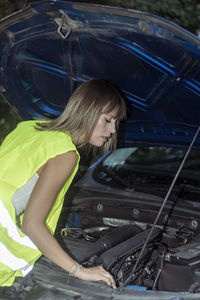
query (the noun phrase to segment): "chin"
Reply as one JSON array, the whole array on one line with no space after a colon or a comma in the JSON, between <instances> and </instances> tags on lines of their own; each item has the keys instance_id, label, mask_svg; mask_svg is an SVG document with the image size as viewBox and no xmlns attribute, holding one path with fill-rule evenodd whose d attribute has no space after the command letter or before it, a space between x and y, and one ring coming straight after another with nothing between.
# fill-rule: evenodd
<instances>
[{"instance_id":1,"label":"chin","mask_svg":"<svg viewBox=\"0 0 200 300\"><path fill-rule=\"evenodd\" d=\"M90 144L96 147L102 147L105 143L106 142L95 141L97 142L94 141L90 141Z\"/></svg>"},{"instance_id":2,"label":"chin","mask_svg":"<svg viewBox=\"0 0 200 300\"><path fill-rule=\"evenodd\" d=\"M101 143L93 143L92 145L99 148L103 146L105 144L103 143L99 144Z\"/></svg>"}]
</instances>

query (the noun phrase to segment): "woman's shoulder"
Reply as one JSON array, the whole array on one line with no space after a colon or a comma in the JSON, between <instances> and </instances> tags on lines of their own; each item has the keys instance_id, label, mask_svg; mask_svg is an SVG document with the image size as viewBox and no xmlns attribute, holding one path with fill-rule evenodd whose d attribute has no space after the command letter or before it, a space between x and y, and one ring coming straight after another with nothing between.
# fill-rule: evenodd
<instances>
[{"instance_id":1,"label":"woman's shoulder","mask_svg":"<svg viewBox=\"0 0 200 300\"><path fill-rule=\"evenodd\" d=\"M40 135L46 137L50 136L54 136L54 138L63 139L63 138L66 139L66 138L70 140L70 134L61 131L55 130L40 130L40 128L38 125L38 124L46 122L48 122L49 121L41 120L43 121L33 120L29 120L27 121L23 121L19 123L18 122L17 129L25 132L29 132L32 131L32 135L33 134L37 136Z\"/></svg>"},{"instance_id":2,"label":"woman's shoulder","mask_svg":"<svg viewBox=\"0 0 200 300\"><path fill-rule=\"evenodd\" d=\"M38 144L49 147L50 146L56 148L61 148L63 147L67 149L73 150L77 150L76 147L73 142L71 136L68 132L64 132L56 130L40 130L37 125L38 121L39 120L31 120L29 121L23 121L18 124L17 128L18 134L24 138L24 142L26 139L30 142L34 144ZM47 122L45 121L39 121L40 123L43 122Z\"/></svg>"}]
</instances>

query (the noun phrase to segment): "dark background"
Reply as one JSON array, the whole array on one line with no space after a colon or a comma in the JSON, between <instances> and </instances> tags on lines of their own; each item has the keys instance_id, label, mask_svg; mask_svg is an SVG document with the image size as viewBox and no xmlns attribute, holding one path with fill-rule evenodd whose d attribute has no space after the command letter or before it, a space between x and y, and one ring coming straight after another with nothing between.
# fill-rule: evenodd
<instances>
[{"instance_id":1,"label":"dark background","mask_svg":"<svg viewBox=\"0 0 200 300\"><path fill-rule=\"evenodd\" d=\"M89 1L79 0L80 1L73 0L73 2L83 2L100 4L107 5L118 6L151 13L165 18L174 22L193 33L200 36L200 4L199 0L133 0L87 0ZM11 109L4 99L0 95L0 145L6 135L13 129L20 120L16 113ZM35 2L35 0L30 1L24 0L0 0L0 19L5 17L18 10L22 9L27 6L29 2Z\"/></svg>"}]
</instances>

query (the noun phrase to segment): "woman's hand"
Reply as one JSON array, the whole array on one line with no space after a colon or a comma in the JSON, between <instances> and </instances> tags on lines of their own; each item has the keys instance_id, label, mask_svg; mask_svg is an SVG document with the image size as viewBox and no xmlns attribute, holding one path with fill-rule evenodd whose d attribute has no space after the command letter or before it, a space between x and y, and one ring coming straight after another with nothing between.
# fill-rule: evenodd
<instances>
[{"instance_id":1,"label":"woman's hand","mask_svg":"<svg viewBox=\"0 0 200 300\"><path fill-rule=\"evenodd\" d=\"M85 268L83 267L78 270L75 275L78 278L83 280L94 281L94 282L98 281L102 281L106 283L108 285L115 289L116 287L116 285L112 275L105 270L102 266L97 266L99 267Z\"/></svg>"}]
</instances>

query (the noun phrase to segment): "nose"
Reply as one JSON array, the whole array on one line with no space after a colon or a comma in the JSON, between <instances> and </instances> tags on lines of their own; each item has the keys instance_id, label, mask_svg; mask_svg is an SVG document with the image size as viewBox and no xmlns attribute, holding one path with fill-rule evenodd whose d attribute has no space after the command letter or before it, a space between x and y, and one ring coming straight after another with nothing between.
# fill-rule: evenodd
<instances>
[{"instance_id":1,"label":"nose","mask_svg":"<svg viewBox=\"0 0 200 300\"><path fill-rule=\"evenodd\" d=\"M115 132L116 134L116 122L114 121L110 123L110 128L109 129L110 133L114 134Z\"/></svg>"}]
</instances>

